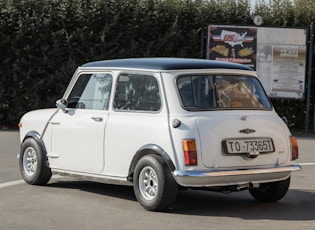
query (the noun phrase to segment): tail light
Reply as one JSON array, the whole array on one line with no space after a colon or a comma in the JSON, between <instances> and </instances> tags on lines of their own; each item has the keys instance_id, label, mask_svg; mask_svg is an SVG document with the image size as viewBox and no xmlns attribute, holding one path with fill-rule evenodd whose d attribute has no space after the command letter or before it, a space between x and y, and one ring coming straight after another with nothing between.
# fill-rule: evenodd
<instances>
[{"instance_id":1,"label":"tail light","mask_svg":"<svg viewBox=\"0 0 315 230\"><path fill-rule=\"evenodd\" d=\"M196 144L194 139L190 139L186 140L183 140L183 145L185 161L186 166L195 165L197 164L197 153Z\"/></svg>"},{"instance_id":2,"label":"tail light","mask_svg":"<svg viewBox=\"0 0 315 230\"><path fill-rule=\"evenodd\" d=\"M294 160L298 159L299 153L298 149L298 145L297 140L295 136L290 136L291 148L291 159Z\"/></svg>"}]
</instances>

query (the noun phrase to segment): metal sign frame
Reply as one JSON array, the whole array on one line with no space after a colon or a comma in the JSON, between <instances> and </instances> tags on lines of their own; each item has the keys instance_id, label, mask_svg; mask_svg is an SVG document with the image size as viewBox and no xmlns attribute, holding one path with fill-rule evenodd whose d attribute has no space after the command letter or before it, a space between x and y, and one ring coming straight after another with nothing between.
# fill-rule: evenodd
<instances>
[{"instance_id":1,"label":"metal sign frame","mask_svg":"<svg viewBox=\"0 0 315 230\"><path fill-rule=\"evenodd\" d=\"M305 86L307 59L307 30L304 28L285 28L267 27L245 26L221 25L208 25L207 49L206 55L208 59L233 62L247 65L256 70L259 77L269 97L273 98L296 99L303 100L305 96Z\"/></svg>"}]
</instances>

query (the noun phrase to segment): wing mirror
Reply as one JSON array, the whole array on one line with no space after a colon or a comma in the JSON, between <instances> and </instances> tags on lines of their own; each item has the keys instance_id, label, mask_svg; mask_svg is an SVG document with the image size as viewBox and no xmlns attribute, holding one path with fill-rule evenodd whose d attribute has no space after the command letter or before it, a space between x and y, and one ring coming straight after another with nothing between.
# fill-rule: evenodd
<instances>
[{"instance_id":1,"label":"wing mirror","mask_svg":"<svg viewBox=\"0 0 315 230\"><path fill-rule=\"evenodd\" d=\"M61 109L64 113L68 113L67 107L68 105L68 103L66 99L60 99L56 101L56 104L57 108Z\"/></svg>"}]
</instances>

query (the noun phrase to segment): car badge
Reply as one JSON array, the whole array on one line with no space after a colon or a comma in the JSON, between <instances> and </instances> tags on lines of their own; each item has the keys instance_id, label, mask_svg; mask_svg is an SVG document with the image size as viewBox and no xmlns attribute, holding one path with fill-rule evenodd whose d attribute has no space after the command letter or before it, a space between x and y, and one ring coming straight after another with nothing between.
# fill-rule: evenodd
<instances>
[{"instance_id":1,"label":"car badge","mask_svg":"<svg viewBox=\"0 0 315 230\"><path fill-rule=\"evenodd\" d=\"M248 115L245 115L241 117L241 120L246 121L248 117L246 116Z\"/></svg>"},{"instance_id":2,"label":"car badge","mask_svg":"<svg viewBox=\"0 0 315 230\"><path fill-rule=\"evenodd\" d=\"M256 132L255 130L251 129L247 129L249 128L241 130L238 132L248 134Z\"/></svg>"}]
</instances>

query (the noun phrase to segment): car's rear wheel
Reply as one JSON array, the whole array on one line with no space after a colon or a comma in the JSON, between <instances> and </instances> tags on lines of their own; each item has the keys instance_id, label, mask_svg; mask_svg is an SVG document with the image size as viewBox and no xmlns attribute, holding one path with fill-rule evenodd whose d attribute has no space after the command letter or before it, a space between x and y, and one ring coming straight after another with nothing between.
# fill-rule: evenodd
<instances>
[{"instance_id":1,"label":"car's rear wheel","mask_svg":"<svg viewBox=\"0 0 315 230\"><path fill-rule=\"evenodd\" d=\"M175 202L178 190L178 186L173 177L169 169L163 160L160 156L152 155L147 155L140 159L136 166L133 179L135 196L139 202L146 210L155 211L162 211L168 208Z\"/></svg>"},{"instance_id":2,"label":"car's rear wheel","mask_svg":"<svg viewBox=\"0 0 315 230\"><path fill-rule=\"evenodd\" d=\"M289 188L290 182L290 177L287 178L287 179L280 181L268 183L264 183L260 185L261 186L257 188L253 188L249 189L250 194L258 201L263 202L274 202L279 200L283 198L287 192Z\"/></svg>"},{"instance_id":3,"label":"car's rear wheel","mask_svg":"<svg viewBox=\"0 0 315 230\"><path fill-rule=\"evenodd\" d=\"M37 185L43 185L47 183L50 179L52 175L50 168L49 168L44 160L44 156L42 151L38 143L32 138L28 138L22 143L20 156L19 161L20 171L23 178L28 184Z\"/></svg>"}]
</instances>

